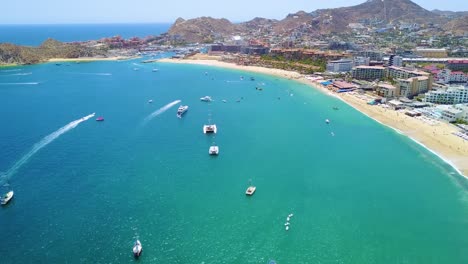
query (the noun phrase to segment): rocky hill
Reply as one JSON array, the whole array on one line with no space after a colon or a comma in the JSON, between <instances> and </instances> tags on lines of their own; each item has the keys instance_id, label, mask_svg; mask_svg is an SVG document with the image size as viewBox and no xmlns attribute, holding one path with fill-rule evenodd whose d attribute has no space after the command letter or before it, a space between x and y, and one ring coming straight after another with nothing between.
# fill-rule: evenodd
<instances>
[{"instance_id":1,"label":"rocky hill","mask_svg":"<svg viewBox=\"0 0 468 264\"><path fill-rule=\"evenodd\" d=\"M311 34L316 34L339 33L351 31L350 23L359 23L366 27L377 28L383 28L389 25L407 24L416 23L421 25L436 24L443 25L452 19L462 16L464 12L429 11L423 8L409 0L368 0L361 4L353 6L329 9L320 9L312 12L298 11L300 12L290 14L280 21L262 18L256 18L250 21L239 24L234 24L225 19L216 19L208 17L203 17L194 19L186 20L179 18L169 30L169 35L177 39L189 42L208 42L235 34L248 33L254 31L269 30L277 34L287 34L297 30ZM464 20L462 18L461 22L457 22L457 28L464 28L458 25Z\"/></svg>"},{"instance_id":2,"label":"rocky hill","mask_svg":"<svg viewBox=\"0 0 468 264\"><path fill-rule=\"evenodd\" d=\"M90 57L100 55L104 55L103 51L83 46L77 43L73 44L63 43L49 38L38 47L30 47L14 45L15 44L4 43L0 44L0 64L32 64L46 61L51 58L67 58Z\"/></svg>"},{"instance_id":3,"label":"rocky hill","mask_svg":"<svg viewBox=\"0 0 468 264\"><path fill-rule=\"evenodd\" d=\"M444 30L446 30L446 32L449 32L455 35L464 36L468 31L468 15L464 15L466 16L459 17L453 20L452 20L444 25Z\"/></svg>"},{"instance_id":4,"label":"rocky hill","mask_svg":"<svg viewBox=\"0 0 468 264\"><path fill-rule=\"evenodd\" d=\"M217 19L209 17L201 17L199 18L185 20L182 18L178 18L168 31L168 34L176 40L193 43L196 42L200 43L205 42L211 42L216 39L222 38L222 36L231 35L235 34L240 32L240 27L232 23L226 19Z\"/></svg>"}]
</instances>

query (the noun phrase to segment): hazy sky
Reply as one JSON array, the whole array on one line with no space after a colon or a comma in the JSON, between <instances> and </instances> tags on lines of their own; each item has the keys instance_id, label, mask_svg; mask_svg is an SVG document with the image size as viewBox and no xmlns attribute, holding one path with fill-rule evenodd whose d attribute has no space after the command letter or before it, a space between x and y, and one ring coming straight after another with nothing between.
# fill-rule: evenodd
<instances>
[{"instance_id":1,"label":"hazy sky","mask_svg":"<svg viewBox=\"0 0 468 264\"><path fill-rule=\"evenodd\" d=\"M56 23L106 23L173 22L177 17L190 18L202 16L211 16L217 18L226 18L234 22L240 22L249 20L255 17L260 17L280 19L284 18L287 14L302 10L309 12L321 8L329 8L356 5L367 0L287 0L281 5L277 4L279 0L77 0L73 1L61 0L7 0L1 2L1 9L0 24ZM412 0L417 4L429 10L435 9L457 11L468 11L468 0Z\"/></svg>"}]
</instances>

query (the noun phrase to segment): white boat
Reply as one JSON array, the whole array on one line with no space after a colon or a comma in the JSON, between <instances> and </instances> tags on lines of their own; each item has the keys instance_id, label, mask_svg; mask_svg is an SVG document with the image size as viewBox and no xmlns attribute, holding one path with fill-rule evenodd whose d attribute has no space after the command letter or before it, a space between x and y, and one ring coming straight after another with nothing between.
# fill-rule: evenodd
<instances>
[{"instance_id":1,"label":"white boat","mask_svg":"<svg viewBox=\"0 0 468 264\"><path fill-rule=\"evenodd\" d=\"M210 102L212 101L212 98L209 96L205 96L200 98L201 101Z\"/></svg>"},{"instance_id":2,"label":"white boat","mask_svg":"<svg viewBox=\"0 0 468 264\"><path fill-rule=\"evenodd\" d=\"M137 67L133 68L134 71L138 71L139 69L140 68L135 68Z\"/></svg>"},{"instance_id":3,"label":"white boat","mask_svg":"<svg viewBox=\"0 0 468 264\"><path fill-rule=\"evenodd\" d=\"M154 68L153 67L152 71L155 72L160 71L158 69Z\"/></svg>"},{"instance_id":4,"label":"white boat","mask_svg":"<svg viewBox=\"0 0 468 264\"><path fill-rule=\"evenodd\" d=\"M13 191L10 191L6 193L1 199L1 203L2 205L6 205L13 197L14 193Z\"/></svg>"},{"instance_id":5,"label":"white boat","mask_svg":"<svg viewBox=\"0 0 468 264\"><path fill-rule=\"evenodd\" d=\"M203 133L207 134L208 133L217 133L217 128L215 124L211 124L209 125L204 125L203 128Z\"/></svg>"},{"instance_id":6,"label":"white boat","mask_svg":"<svg viewBox=\"0 0 468 264\"><path fill-rule=\"evenodd\" d=\"M223 99L222 102L224 103L228 103L226 102L228 101Z\"/></svg>"},{"instance_id":7,"label":"white boat","mask_svg":"<svg viewBox=\"0 0 468 264\"><path fill-rule=\"evenodd\" d=\"M180 105L182 106L179 106L177 113L177 117L180 118L181 118L183 114L187 111L189 107L187 105L183 106L185 105Z\"/></svg>"},{"instance_id":8,"label":"white boat","mask_svg":"<svg viewBox=\"0 0 468 264\"><path fill-rule=\"evenodd\" d=\"M324 121L328 124L331 122L329 121L331 120L327 119Z\"/></svg>"},{"instance_id":9,"label":"white boat","mask_svg":"<svg viewBox=\"0 0 468 264\"><path fill-rule=\"evenodd\" d=\"M140 241L138 240L136 240L134 245L133 248L133 253L135 258L137 258L141 255L142 251L142 246Z\"/></svg>"},{"instance_id":10,"label":"white boat","mask_svg":"<svg viewBox=\"0 0 468 264\"><path fill-rule=\"evenodd\" d=\"M246 195L250 195L249 196L253 195L256 190L256 187L251 184L251 180L249 180L249 186L246 191Z\"/></svg>"},{"instance_id":11,"label":"white boat","mask_svg":"<svg viewBox=\"0 0 468 264\"><path fill-rule=\"evenodd\" d=\"M153 100L151 99L147 101L149 102L147 103L153 103Z\"/></svg>"},{"instance_id":12,"label":"white boat","mask_svg":"<svg viewBox=\"0 0 468 264\"><path fill-rule=\"evenodd\" d=\"M209 150L209 154L212 155L218 155L219 153L219 147L215 145L211 146L210 146Z\"/></svg>"}]
</instances>

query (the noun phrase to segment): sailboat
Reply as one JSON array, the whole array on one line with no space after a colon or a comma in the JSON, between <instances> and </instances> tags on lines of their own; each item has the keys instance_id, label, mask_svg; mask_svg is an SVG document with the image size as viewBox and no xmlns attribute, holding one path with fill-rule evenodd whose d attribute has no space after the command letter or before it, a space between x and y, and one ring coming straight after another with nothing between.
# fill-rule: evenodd
<instances>
[{"instance_id":1,"label":"sailboat","mask_svg":"<svg viewBox=\"0 0 468 264\"><path fill-rule=\"evenodd\" d=\"M249 186L246 191L246 195L252 196L256 190L256 186L253 186L251 183L251 178L249 181Z\"/></svg>"},{"instance_id":2,"label":"sailboat","mask_svg":"<svg viewBox=\"0 0 468 264\"><path fill-rule=\"evenodd\" d=\"M219 153L219 147L215 144L214 139L212 143L212 144L209 149L209 155L218 155Z\"/></svg>"},{"instance_id":3,"label":"sailboat","mask_svg":"<svg viewBox=\"0 0 468 264\"><path fill-rule=\"evenodd\" d=\"M208 124L203 126L203 132L204 134L211 133L217 133L217 128L215 124L211 124L211 120L209 117L208 122Z\"/></svg>"}]
</instances>

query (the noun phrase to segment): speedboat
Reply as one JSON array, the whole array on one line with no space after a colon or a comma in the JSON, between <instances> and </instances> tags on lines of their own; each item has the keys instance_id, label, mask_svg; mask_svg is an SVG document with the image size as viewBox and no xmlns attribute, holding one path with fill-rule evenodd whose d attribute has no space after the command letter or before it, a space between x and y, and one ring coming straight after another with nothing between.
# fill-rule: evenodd
<instances>
[{"instance_id":1,"label":"speedboat","mask_svg":"<svg viewBox=\"0 0 468 264\"><path fill-rule=\"evenodd\" d=\"M212 155L218 155L219 153L219 147L217 146L210 146L209 150L209 154Z\"/></svg>"},{"instance_id":2,"label":"speedboat","mask_svg":"<svg viewBox=\"0 0 468 264\"><path fill-rule=\"evenodd\" d=\"M324 121L328 124L331 122L329 121L331 120L327 119Z\"/></svg>"},{"instance_id":3,"label":"speedboat","mask_svg":"<svg viewBox=\"0 0 468 264\"><path fill-rule=\"evenodd\" d=\"M141 255L142 251L142 246L140 241L138 240L137 239L133 247L133 253L135 258L137 258Z\"/></svg>"},{"instance_id":4,"label":"speedboat","mask_svg":"<svg viewBox=\"0 0 468 264\"><path fill-rule=\"evenodd\" d=\"M177 113L177 117L181 118L183 114L187 111L189 107L187 105L183 106L185 105L180 105L182 106L179 106Z\"/></svg>"},{"instance_id":5,"label":"speedboat","mask_svg":"<svg viewBox=\"0 0 468 264\"><path fill-rule=\"evenodd\" d=\"M207 134L208 133L217 133L217 128L215 124L210 124L212 125L204 125L203 128L203 133Z\"/></svg>"},{"instance_id":6,"label":"speedboat","mask_svg":"<svg viewBox=\"0 0 468 264\"><path fill-rule=\"evenodd\" d=\"M256 187L254 186L249 186L246 191L246 195L250 195L249 196L253 195L256 190Z\"/></svg>"},{"instance_id":7,"label":"speedboat","mask_svg":"<svg viewBox=\"0 0 468 264\"><path fill-rule=\"evenodd\" d=\"M151 98L149 101L148 99L148 103L152 103L153 101Z\"/></svg>"},{"instance_id":8,"label":"speedboat","mask_svg":"<svg viewBox=\"0 0 468 264\"><path fill-rule=\"evenodd\" d=\"M13 191L10 191L6 193L1 199L1 203L2 205L6 205L13 197L14 193Z\"/></svg>"},{"instance_id":9,"label":"speedboat","mask_svg":"<svg viewBox=\"0 0 468 264\"><path fill-rule=\"evenodd\" d=\"M104 121L104 118L103 117L99 117L95 120L98 121Z\"/></svg>"},{"instance_id":10,"label":"speedboat","mask_svg":"<svg viewBox=\"0 0 468 264\"><path fill-rule=\"evenodd\" d=\"M209 96L203 96L205 97L201 97L200 100L206 102L211 102L212 100L213 99Z\"/></svg>"}]
</instances>

